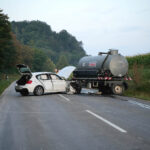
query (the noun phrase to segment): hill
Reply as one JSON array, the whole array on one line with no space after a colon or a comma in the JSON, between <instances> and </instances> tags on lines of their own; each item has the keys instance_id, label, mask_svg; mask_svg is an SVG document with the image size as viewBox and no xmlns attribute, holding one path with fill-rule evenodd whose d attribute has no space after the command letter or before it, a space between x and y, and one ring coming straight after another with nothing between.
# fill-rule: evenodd
<instances>
[{"instance_id":1,"label":"hill","mask_svg":"<svg viewBox=\"0 0 150 150\"><path fill-rule=\"evenodd\" d=\"M17 40L18 40L24 45L25 45L29 46L33 48L37 48L41 50L42 50L56 65L62 55L64 55L66 58L68 63L72 65L76 65L77 64L79 59L85 55L85 52L82 46L82 42L81 41L77 41L77 39L65 30L63 30L58 33L52 30L50 26L44 22L38 21L24 21L18 22L13 21L11 24L12 31L16 36Z\"/></svg>"}]
</instances>

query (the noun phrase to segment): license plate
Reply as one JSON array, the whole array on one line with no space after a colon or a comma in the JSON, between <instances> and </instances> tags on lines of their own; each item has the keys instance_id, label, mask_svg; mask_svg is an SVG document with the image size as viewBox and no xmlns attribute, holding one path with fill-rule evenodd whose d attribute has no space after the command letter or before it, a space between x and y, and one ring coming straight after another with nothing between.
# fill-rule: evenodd
<instances>
[{"instance_id":1,"label":"license plate","mask_svg":"<svg viewBox=\"0 0 150 150\"><path fill-rule=\"evenodd\" d=\"M16 90L17 89L19 90L23 88L19 86L16 86Z\"/></svg>"}]
</instances>

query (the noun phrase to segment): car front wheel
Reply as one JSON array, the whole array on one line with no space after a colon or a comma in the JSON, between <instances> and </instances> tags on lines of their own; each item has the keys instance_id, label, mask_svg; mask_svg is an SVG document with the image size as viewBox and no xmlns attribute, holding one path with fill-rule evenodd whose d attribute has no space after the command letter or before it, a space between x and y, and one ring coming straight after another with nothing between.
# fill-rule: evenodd
<instances>
[{"instance_id":1,"label":"car front wheel","mask_svg":"<svg viewBox=\"0 0 150 150\"><path fill-rule=\"evenodd\" d=\"M44 91L43 87L39 86L37 86L34 91L34 95L38 96L43 95Z\"/></svg>"}]
</instances>

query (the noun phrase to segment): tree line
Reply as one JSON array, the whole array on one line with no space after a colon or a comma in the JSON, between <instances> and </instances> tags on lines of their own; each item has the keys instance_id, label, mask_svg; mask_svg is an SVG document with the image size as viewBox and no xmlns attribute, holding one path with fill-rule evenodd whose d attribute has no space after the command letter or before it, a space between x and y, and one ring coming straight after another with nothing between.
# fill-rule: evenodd
<instances>
[{"instance_id":1,"label":"tree line","mask_svg":"<svg viewBox=\"0 0 150 150\"><path fill-rule=\"evenodd\" d=\"M57 33L51 30L50 26L43 22L38 21L34 21L28 22L29 21L17 22L11 22L10 23L9 18L0 8L0 73L11 73L16 71L16 67L15 69L16 64L25 64L29 66L33 71L54 71L55 68L61 69L63 67L70 64L75 65L76 65L79 59L80 58L85 55L85 51L82 47L82 42L78 42L75 37L71 35L65 30L63 30L59 33Z\"/></svg>"},{"instance_id":2,"label":"tree line","mask_svg":"<svg viewBox=\"0 0 150 150\"><path fill-rule=\"evenodd\" d=\"M61 61L61 66L65 61L67 64L73 65L77 65L78 62L81 57L85 56L85 52L82 45L83 45L81 41L77 41L77 39L65 30L63 30L57 33L58 32L53 31L49 25L47 23L43 22L36 20L38 21L28 21L14 22L16 21L11 22L12 30L12 31L16 36L16 37L21 43L30 47L42 50L56 65L59 69L61 67L59 62L60 62ZM64 60L64 61L62 61L60 60Z\"/></svg>"}]
</instances>

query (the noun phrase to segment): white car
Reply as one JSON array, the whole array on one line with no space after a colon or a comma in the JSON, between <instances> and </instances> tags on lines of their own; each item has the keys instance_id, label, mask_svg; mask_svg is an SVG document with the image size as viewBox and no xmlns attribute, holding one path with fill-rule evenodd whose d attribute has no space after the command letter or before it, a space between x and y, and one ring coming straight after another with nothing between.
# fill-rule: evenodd
<instances>
[{"instance_id":1,"label":"white car","mask_svg":"<svg viewBox=\"0 0 150 150\"><path fill-rule=\"evenodd\" d=\"M20 95L26 96L30 94L33 94L38 96L47 93L65 92L66 92L70 91L70 87L71 88L68 82L56 74L51 72L37 72L33 73L31 72L29 67L23 64L18 64L17 67L22 76L21 77L16 83L15 88L16 92L20 92L22 94Z\"/></svg>"}]
</instances>

